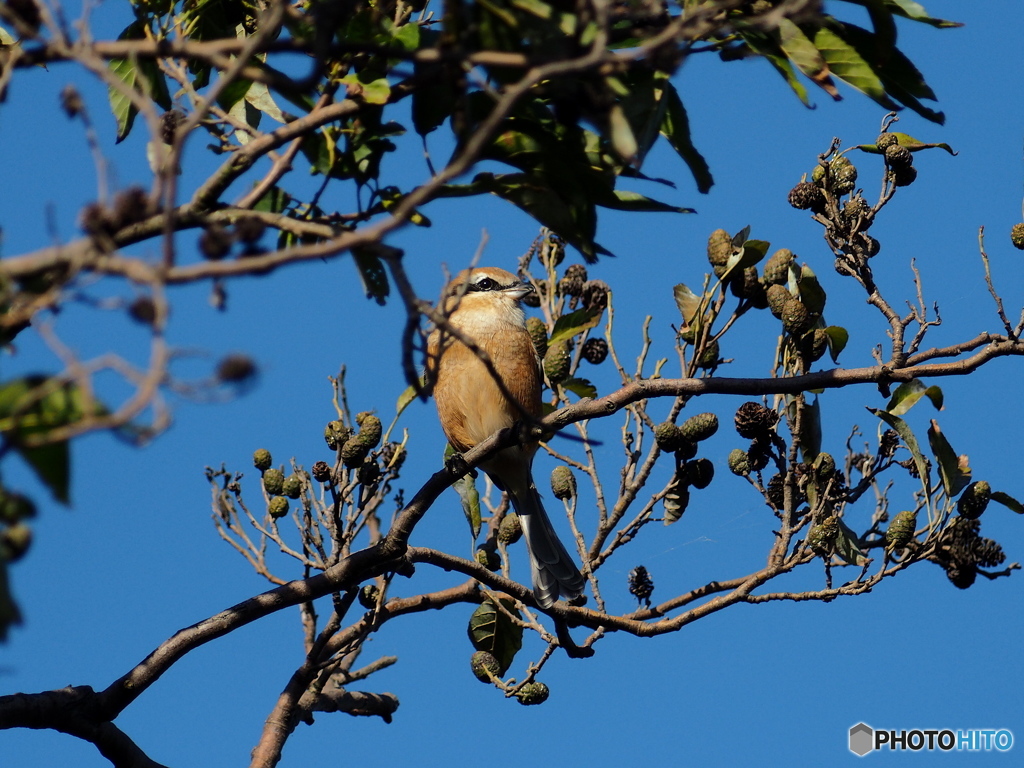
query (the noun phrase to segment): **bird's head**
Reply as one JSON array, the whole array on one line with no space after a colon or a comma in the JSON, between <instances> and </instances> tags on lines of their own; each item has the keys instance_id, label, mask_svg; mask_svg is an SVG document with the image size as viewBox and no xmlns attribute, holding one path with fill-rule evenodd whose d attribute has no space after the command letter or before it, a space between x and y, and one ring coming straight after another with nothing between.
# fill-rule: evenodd
<instances>
[{"instance_id":1,"label":"bird's head","mask_svg":"<svg viewBox=\"0 0 1024 768\"><path fill-rule=\"evenodd\" d=\"M514 307L527 295L534 292L534 288L506 270L494 267L478 267L461 271L450 281L445 290L445 306L450 309L457 307L459 311L472 311L486 309L498 309L506 307Z\"/></svg>"}]
</instances>

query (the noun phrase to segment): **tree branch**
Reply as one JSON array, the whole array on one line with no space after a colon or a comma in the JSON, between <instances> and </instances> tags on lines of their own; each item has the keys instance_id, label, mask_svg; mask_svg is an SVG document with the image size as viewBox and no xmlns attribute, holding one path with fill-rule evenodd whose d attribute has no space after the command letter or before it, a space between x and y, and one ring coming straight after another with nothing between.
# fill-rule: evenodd
<instances>
[{"instance_id":1,"label":"tree branch","mask_svg":"<svg viewBox=\"0 0 1024 768\"><path fill-rule=\"evenodd\" d=\"M114 768L167 768L150 758L120 729L99 713L99 696L89 686L69 687L37 694L17 694L0 697L0 728L52 729L87 741L95 745L101 754L113 764Z\"/></svg>"}]
</instances>

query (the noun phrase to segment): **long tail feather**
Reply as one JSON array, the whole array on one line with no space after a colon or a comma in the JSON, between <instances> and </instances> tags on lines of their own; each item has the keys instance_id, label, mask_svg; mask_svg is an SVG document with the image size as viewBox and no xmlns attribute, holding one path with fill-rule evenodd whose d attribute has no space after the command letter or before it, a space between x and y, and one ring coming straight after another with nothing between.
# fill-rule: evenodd
<instances>
[{"instance_id":1,"label":"long tail feather","mask_svg":"<svg viewBox=\"0 0 1024 768\"><path fill-rule=\"evenodd\" d=\"M560 594L567 599L572 599L582 594L586 583L585 579L557 535L543 506L535 487L511 496L519 518L530 557L534 594L541 608L549 608L558 598Z\"/></svg>"}]
</instances>

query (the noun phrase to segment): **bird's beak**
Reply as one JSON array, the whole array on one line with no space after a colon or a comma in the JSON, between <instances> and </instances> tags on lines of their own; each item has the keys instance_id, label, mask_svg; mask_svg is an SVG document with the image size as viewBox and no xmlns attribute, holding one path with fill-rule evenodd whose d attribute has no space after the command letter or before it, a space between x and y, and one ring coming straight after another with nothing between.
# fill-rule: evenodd
<instances>
[{"instance_id":1,"label":"bird's beak","mask_svg":"<svg viewBox=\"0 0 1024 768\"><path fill-rule=\"evenodd\" d=\"M504 294L516 300L521 300L526 296L536 291L533 286L527 283L519 282L503 289Z\"/></svg>"}]
</instances>

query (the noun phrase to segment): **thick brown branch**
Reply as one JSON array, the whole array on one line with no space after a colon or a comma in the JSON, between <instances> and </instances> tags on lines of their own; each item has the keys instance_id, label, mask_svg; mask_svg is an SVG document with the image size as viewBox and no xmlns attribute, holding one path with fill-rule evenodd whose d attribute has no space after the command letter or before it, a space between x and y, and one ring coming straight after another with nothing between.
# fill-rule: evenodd
<instances>
[{"instance_id":1,"label":"thick brown branch","mask_svg":"<svg viewBox=\"0 0 1024 768\"><path fill-rule=\"evenodd\" d=\"M643 380L630 383L613 393L597 399L585 399L551 414L539 423L546 429L559 429L577 421L611 415L627 405L647 398L684 395L688 397L717 394L738 395L793 394L818 389L835 389L858 384L900 383L919 378L966 375L992 359L1007 356L1024 355L1024 343L991 336L989 344L970 357L943 363L910 365L897 369L881 366L847 369L839 368L785 378L731 378L723 377ZM948 352L951 357L960 347L949 347Z\"/></svg>"},{"instance_id":2,"label":"thick brown branch","mask_svg":"<svg viewBox=\"0 0 1024 768\"><path fill-rule=\"evenodd\" d=\"M99 697L89 686L69 687L37 694L17 694L0 697L0 728L52 729L88 741L96 746L100 753L117 768L166 768L161 764L151 759L124 733L101 714Z\"/></svg>"}]
</instances>

